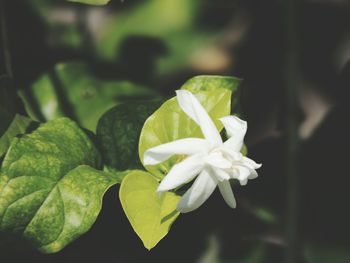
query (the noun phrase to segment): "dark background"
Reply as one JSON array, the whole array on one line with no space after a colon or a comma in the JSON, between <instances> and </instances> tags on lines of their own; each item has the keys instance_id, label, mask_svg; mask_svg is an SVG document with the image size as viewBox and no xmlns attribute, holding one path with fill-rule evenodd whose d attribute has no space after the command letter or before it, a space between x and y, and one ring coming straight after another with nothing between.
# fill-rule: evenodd
<instances>
[{"instance_id":1,"label":"dark background","mask_svg":"<svg viewBox=\"0 0 350 263\"><path fill-rule=\"evenodd\" d=\"M290 252L297 258L295 262L326 263L350 262L350 231L348 154L350 143L348 89L350 85L350 2L345 0L306 0L290 5L289 1L265 0L127 0L123 2L112 0L106 7L96 7L51 0L12 0L3 2L15 87L28 96L36 107L38 119L43 121L48 117L40 113L40 104L32 93L33 87L42 76L54 71L56 63L79 62L89 69L89 78L98 78L100 82L125 80L168 97L187 80L196 75L210 74L231 75L243 78L241 104L243 116L250 123L246 142L249 148L249 156L264 165L259 171L259 178L242 187L235 189L238 207L233 211L226 206L217 192L199 209L178 219L167 236L150 252L145 249L125 217L117 196L117 188L111 189L105 197L103 210L91 230L58 254L43 255L31 249L25 249L20 246L0 247L0 262L154 262L243 263L282 262ZM76 115L74 104L64 90L59 95L63 114L82 122ZM1 63L1 73L7 73L5 63Z\"/></svg>"}]
</instances>

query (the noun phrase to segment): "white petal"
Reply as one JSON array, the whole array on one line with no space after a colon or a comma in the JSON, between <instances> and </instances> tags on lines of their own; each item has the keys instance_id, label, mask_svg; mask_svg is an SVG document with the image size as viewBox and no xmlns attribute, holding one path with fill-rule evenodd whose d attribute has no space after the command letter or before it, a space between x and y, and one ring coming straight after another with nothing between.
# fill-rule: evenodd
<instances>
[{"instance_id":1,"label":"white petal","mask_svg":"<svg viewBox=\"0 0 350 263\"><path fill-rule=\"evenodd\" d=\"M229 170L229 174L231 179L239 179L239 170L235 168L236 169Z\"/></svg>"},{"instance_id":2,"label":"white petal","mask_svg":"<svg viewBox=\"0 0 350 263\"><path fill-rule=\"evenodd\" d=\"M214 167L220 168L222 169L226 169L231 167L232 165L232 163L221 155L222 154L217 153L213 153L209 155L208 156L206 162L210 165Z\"/></svg>"},{"instance_id":3,"label":"white petal","mask_svg":"<svg viewBox=\"0 0 350 263\"><path fill-rule=\"evenodd\" d=\"M173 155L177 154L192 155L201 152L205 152L208 148L208 144L206 140L198 138L186 138L164 144L148 149L144 154L144 165L153 165L158 164L168 159Z\"/></svg>"},{"instance_id":4,"label":"white petal","mask_svg":"<svg viewBox=\"0 0 350 263\"><path fill-rule=\"evenodd\" d=\"M193 178L200 173L204 166L204 162L203 160L205 156L201 154L196 154L188 157L183 161L173 166L169 172L164 178L158 187L157 192L162 192L170 190L187 183L193 179Z\"/></svg>"},{"instance_id":5,"label":"white petal","mask_svg":"<svg viewBox=\"0 0 350 263\"><path fill-rule=\"evenodd\" d=\"M245 186L247 184L248 180L249 179L243 179L245 180L240 180L240 184L241 186Z\"/></svg>"},{"instance_id":6,"label":"white petal","mask_svg":"<svg viewBox=\"0 0 350 263\"><path fill-rule=\"evenodd\" d=\"M211 167L211 168L213 171L217 180L219 181L228 180L231 178L229 174L225 171L222 169L214 167Z\"/></svg>"},{"instance_id":7,"label":"white petal","mask_svg":"<svg viewBox=\"0 0 350 263\"><path fill-rule=\"evenodd\" d=\"M247 122L242 120L235 116L228 116L220 119L224 126L227 133L230 138L224 143L225 146L236 151L240 151L243 145L244 136L245 136L247 129Z\"/></svg>"},{"instance_id":8,"label":"white petal","mask_svg":"<svg viewBox=\"0 0 350 263\"><path fill-rule=\"evenodd\" d=\"M231 208L235 208L236 206L236 201L230 184L229 181L225 180L226 181L219 182L218 185L220 191L223 197L226 202Z\"/></svg>"},{"instance_id":9,"label":"white petal","mask_svg":"<svg viewBox=\"0 0 350 263\"><path fill-rule=\"evenodd\" d=\"M257 177L258 176L257 172L253 169L248 168L250 167L242 166L238 166L237 169L239 170L239 174L237 179L239 180L241 185L246 185L248 181L248 179L253 179Z\"/></svg>"},{"instance_id":10,"label":"white petal","mask_svg":"<svg viewBox=\"0 0 350 263\"><path fill-rule=\"evenodd\" d=\"M254 170L251 170L251 172L249 176L248 175L248 179L251 179L249 180L254 179L258 177L258 173Z\"/></svg>"},{"instance_id":11,"label":"white petal","mask_svg":"<svg viewBox=\"0 0 350 263\"><path fill-rule=\"evenodd\" d=\"M243 137L244 137L247 130L247 122L237 117L232 115L233 116L227 116L220 119L224 126L227 133L229 137L237 136L238 134L236 133L243 134L242 138Z\"/></svg>"},{"instance_id":12,"label":"white petal","mask_svg":"<svg viewBox=\"0 0 350 263\"><path fill-rule=\"evenodd\" d=\"M238 167L239 173L239 178L237 179L241 180L244 180L248 178L250 174L250 169L244 166L240 166Z\"/></svg>"},{"instance_id":13,"label":"white petal","mask_svg":"<svg viewBox=\"0 0 350 263\"><path fill-rule=\"evenodd\" d=\"M222 147L221 150L224 154L227 159L232 161L233 162L238 163L236 162L241 162L243 160L243 156L241 152L232 150L227 147Z\"/></svg>"},{"instance_id":14,"label":"white petal","mask_svg":"<svg viewBox=\"0 0 350 263\"><path fill-rule=\"evenodd\" d=\"M177 210L183 213L189 212L194 210L201 206L209 197L215 189L217 184L216 180L211 175L209 170L205 168L197 178L191 187L183 196L177 206Z\"/></svg>"},{"instance_id":15,"label":"white petal","mask_svg":"<svg viewBox=\"0 0 350 263\"><path fill-rule=\"evenodd\" d=\"M220 145L222 142L221 137L215 125L210 117L206 111L194 95L190 92L186 90L178 90L176 91L178 103L182 110L192 119L199 125L205 138L214 145Z\"/></svg>"},{"instance_id":16,"label":"white petal","mask_svg":"<svg viewBox=\"0 0 350 263\"><path fill-rule=\"evenodd\" d=\"M262 165L263 164L258 164L254 161L251 159L247 157L243 157L243 165L244 165L252 169L259 169Z\"/></svg>"}]
</instances>

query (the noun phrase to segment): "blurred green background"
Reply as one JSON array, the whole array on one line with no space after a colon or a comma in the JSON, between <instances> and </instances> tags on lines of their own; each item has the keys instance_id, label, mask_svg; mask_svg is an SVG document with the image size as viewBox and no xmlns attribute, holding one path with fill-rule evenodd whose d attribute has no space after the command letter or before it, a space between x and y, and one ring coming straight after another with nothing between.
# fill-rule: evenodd
<instances>
[{"instance_id":1,"label":"blurred green background","mask_svg":"<svg viewBox=\"0 0 350 263\"><path fill-rule=\"evenodd\" d=\"M346 166L350 141L349 136L347 91L350 87L350 5L348 0L299 0L296 8L294 37L297 44L290 49L290 33L286 21L288 10L287 1L269 0L126 0L113 0L106 6L91 6L56 0L12 0L1 2L6 19L6 28L14 80L1 79L2 83L11 82L20 94L22 101L10 102L19 114L28 112L30 117L39 121L47 121L62 116L68 116L90 131L95 132L98 119L108 110L121 103L174 96L174 91L194 75L232 75L244 79L241 89L241 102L242 114L249 124L247 142L250 157L264 164L259 171L260 177L245 187L235 189L238 205L237 210L228 209L217 193L202 208L183 216L175 223L167 237L153 251L147 252L126 219L118 200L115 187L107 194L102 212L91 231L57 254L46 255L18 246L0 246L0 262L161 262L236 263L260 263L283 262L289 242L286 232L290 231L289 221L288 193L291 186L287 178L288 138L285 122L296 120L299 150L296 159L297 168L296 177L295 223L297 262L314 263L350 263L350 212L348 208L350 178ZM299 58L296 64L299 86L296 90L296 105L291 115L286 106L286 76L289 72L287 57L291 52ZM5 57L1 55L1 74L7 74ZM1 103L8 103L4 94L0 94Z\"/></svg>"}]
</instances>

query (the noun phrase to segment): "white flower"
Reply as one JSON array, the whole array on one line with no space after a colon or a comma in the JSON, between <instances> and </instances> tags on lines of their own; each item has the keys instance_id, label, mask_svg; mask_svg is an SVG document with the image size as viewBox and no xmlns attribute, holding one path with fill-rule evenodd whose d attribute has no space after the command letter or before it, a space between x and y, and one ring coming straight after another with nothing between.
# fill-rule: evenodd
<instances>
[{"instance_id":1,"label":"white flower","mask_svg":"<svg viewBox=\"0 0 350 263\"><path fill-rule=\"evenodd\" d=\"M218 186L221 193L224 199L230 207L235 208L236 202L229 181L231 179L238 179L241 185L245 185L249 179L253 179L258 176L255 170L261 167L261 165L246 157L240 153L247 128L247 123L235 116L228 116L220 119L224 126L229 137L227 141L223 142L219 132L204 108L191 92L184 90L178 90L176 93L179 106L187 115L199 125L205 138L187 138L160 145L147 150L144 154L144 165L156 165L168 159L176 154L189 156L179 163L173 166L169 172L162 181L157 189L158 193L171 190L188 183L197 176L196 180L183 196L177 206L177 210L184 213L192 211L196 209L204 203Z\"/></svg>"}]
</instances>

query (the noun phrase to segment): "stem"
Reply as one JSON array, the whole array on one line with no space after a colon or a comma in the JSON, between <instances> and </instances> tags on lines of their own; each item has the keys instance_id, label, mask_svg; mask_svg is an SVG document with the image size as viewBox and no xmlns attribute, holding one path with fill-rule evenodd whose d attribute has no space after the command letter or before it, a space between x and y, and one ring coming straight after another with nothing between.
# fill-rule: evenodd
<instances>
[{"instance_id":1,"label":"stem","mask_svg":"<svg viewBox=\"0 0 350 263\"><path fill-rule=\"evenodd\" d=\"M7 30L5 12L5 7L4 0L0 0L0 13L1 33L2 45L4 61L5 69L5 74L11 78L13 77L11 58L9 46Z\"/></svg>"},{"instance_id":2,"label":"stem","mask_svg":"<svg viewBox=\"0 0 350 263\"><path fill-rule=\"evenodd\" d=\"M298 174L298 159L299 143L297 114L298 106L297 102L299 81L298 58L298 33L296 20L297 10L297 0L285 0L284 5L284 11L286 30L286 42L287 46L286 51L285 79L286 109L286 120L285 125L287 141L286 150L286 161L287 191L286 234L287 246L285 258L285 263L295 263L298 259Z\"/></svg>"}]
</instances>

